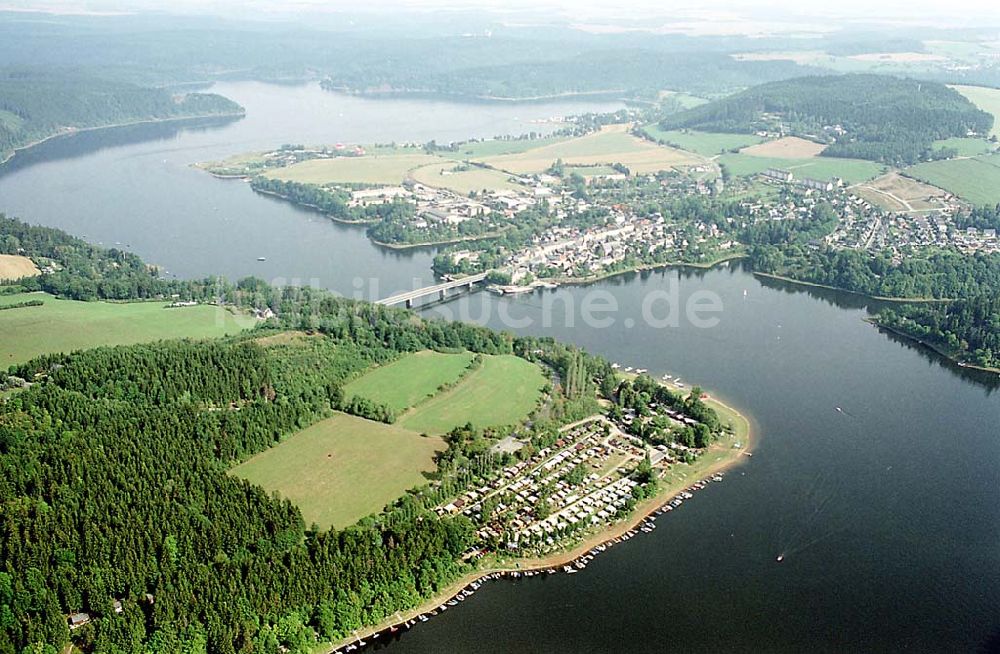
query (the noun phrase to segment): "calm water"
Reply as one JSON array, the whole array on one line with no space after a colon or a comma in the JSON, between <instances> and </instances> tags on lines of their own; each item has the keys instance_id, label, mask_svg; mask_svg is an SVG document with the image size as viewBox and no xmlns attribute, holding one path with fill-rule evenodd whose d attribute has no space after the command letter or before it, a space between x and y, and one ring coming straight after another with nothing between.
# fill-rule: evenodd
<instances>
[{"instance_id":1,"label":"calm water","mask_svg":"<svg viewBox=\"0 0 1000 654\"><path fill-rule=\"evenodd\" d=\"M753 414L758 440L753 458L658 523L658 529L598 557L583 573L499 583L391 643L391 652L828 651L971 651L1000 644L1000 378L959 369L920 349L882 334L863 321L867 305L857 297L761 281L735 267L696 273L668 271L621 277L596 285L505 299L481 293L427 308L426 313L475 320L503 329L514 319L530 322L519 331L557 336L626 364L677 374ZM522 119L566 113L567 107L498 107L414 101L375 102L322 94L315 89L233 84L219 89L247 106L248 118L230 125L109 132L61 141L23 158L0 178L0 208L38 223L54 225L109 245L119 241L180 275L241 274L312 281L349 294L357 275L379 279L378 296L428 278L429 253L393 254L370 246L361 232L252 194L244 183L214 180L187 167L195 161L287 142L445 139L531 129ZM644 297L677 285L682 303L695 291L712 290L723 301L718 326L700 330L683 319L677 327L654 329L641 320ZM579 313L585 297L596 290L612 293L619 306L612 328L586 327Z\"/></svg>"},{"instance_id":2,"label":"calm water","mask_svg":"<svg viewBox=\"0 0 1000 654\"><path fill-rule=\"evenodd\" d=\"M320 216L256 194L241 180L218 180L190 166L195 162L216 160L235 153L279 147L283 143L364 143L397 141L438 142L553 129L554 125L536 122L550 117L621 108L620 103L566 102L524 105L462 104L425 100L370 100L325 92L317 86L277 86L254 83L225 83L212 88L249 108L245 119L234 121L201 121L194 127L163 124L93 132L51 142L15 157L5 169L0 167L0 211L36 223L59 227L95 243L124 246L182 278L218 274L232 278L253 275L278 283L317 284L349 295L359 289L370 298L413 287L413 278L430 281L431 251L401 252L370 245L362 227L337 225ZM378 289L368 282L379 279Z\"/></svg>"}]
</instances>

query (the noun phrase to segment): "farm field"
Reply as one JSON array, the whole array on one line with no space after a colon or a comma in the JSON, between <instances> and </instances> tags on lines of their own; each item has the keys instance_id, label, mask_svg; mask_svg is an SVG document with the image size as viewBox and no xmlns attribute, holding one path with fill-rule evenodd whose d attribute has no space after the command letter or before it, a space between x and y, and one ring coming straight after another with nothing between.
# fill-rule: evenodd
<instances>
[{"instance_id":1,"label":"farm field","mask_svg":"<svg viewBox=\"0 0 1000 654\"><path fill-rule=\"evenodd\" d=\"M825 149L826 145L793 136L789 136L774 140L760 143L743 149L740 153L752 156L763 157L769 157L785 159L799 159L816 157Z\"/></svg>"},{"instance_id":2,"label":"farm field","mask_svg":"<svg viewBox=\"0 0 1000 654\"><path fill-rule=\"evenodd\" d=\"M645 173L701 163L701 158L681 150L657 145L628 133L626 125L610 125L598 132L514 154L486 157L478 160L493 167L517 174L542 173L560 158L567 165L593 165L621 163L636 173Z\"/></svg>"},{"instance_id":3,"label":"farm field","mask_svg":"<svg viewBox=\"0 0 1000 654\"><path fill-rule=\"evenodd\" d=\"M443 434L458 426L471 422L476 428L513 424L524 418L534 409L547 380L538 366L513 355L485 356L481 366L464 377L458 385L420 404L400 417L396 424L415 432L433 434Z\"/></svg>"},{"instance_id":4,"label":"farm field","mask_svg":"<svg viewBox=\"0 0 1000 654\"><path fill-rule=\"evenodd\" d=\"M703 132L692 130L662 130L655 124L644 126L642 131L652 140L705 156L713 156L727 151L757 144L764 140L760 136L749 134L738 134Z\"/></svg>"},{"instance_id":5,"label":"farm field","mask_svg":"<svg viewBox=\"0 0 1000 654\"><path fill-rule=\"evenodd\" d=\"M413 179L428 186L447 189L462 195L467 195L472 192L510 190L524 190L524 186L510 181L510 174L499 171L471 165L467 170L453 171L457 164L451 160L419 167L410 173Z\"/></svg>"},{"instance_id":6,"label":"farm field","mask_svg":"<svg viewBox=\"0 0 1000 654\"><path fill-rule=\"evenodd\" d=\"M760 157L740 153L722 155L716 159L717 163L725 165L734 176L747 176L759 173L770 168L788 170L794 173L797 178L811 178L824 180L839 176L851 184L865 181L875 178L887 170L886 166L870 161L829 157L816 157L800 159L792 159L772 157Z\"/></svg>"},{"instance_id":7,"label":"farm field","mask_svg":"<svg viewBox=\"0 0 1000 654\"><path fill-rule=\"evenodd\" d=\"M966 97L978 107L994 116L994 123L990 135L1000 137L1000 89L972 86L955 85L951 87Z\"/></svg>"},{"instance_id":8,"label":"farm field","mask_svg":"<svg viewBox=\"0 0 1000 654\"><path fill-rule=\"evenodd\" d=\"M421 473L435 470L434 454L445 449L443 440L433 437L424 437L404 429L343 414L337 414L288 437L280 444L261 453L232 469L229 473L262 487L269 492L276 491L299 508L307 526L316 523L322 528L343 528L372 513L377 512L408 489L426 482Z\"/></svg>"},{"instance_id":9,"label":"farm field","mask_svg":"<svg viewBox=\"0 0 1000 654\"><path fill-rule=\"evenodd\" d=\"M944 197L949 194L941 189L902 175L897 172L892 172L852 189L855 194L889 211L906 212L919 212L942 208L945 202Z\"/></svg>"},{"instance_id":10,"label":"farm field","mask_svg":"<svg viewBox=\"0 0 1000 654\"><path fill-rule=\"evenodd\" d=\"M359 396L386 404L397 413L435 394L441 385L453 383L460 378L475 356L471 353L445 354L427 350L409 354L386 365L373 369L344 387L344 398Z\"/></svg>"},{"instance_id":11,"label":"farm field","mask_svg":"<svg viewBox=\"0 0 1000 654\"><path fill-rule=\"evenodd\" d=\"M105 345L118 345L177 338L211 338L239 332L249 324L229 312L208 305L167 309L165 303L153 302L122 303L88 302L58 299L43 293L0 296L0 307L31 300L42 300L44 305L0 310L0 369L29 360L42 354L69 351Z\"/></svg>"},{"instance_id":12,"label":"farm field","mask_svg":"<svg viewBox=\"0 0 1000 654\"><path fill-rule=\"evenodd\" d=\"M341 157L329 159L316 159L304 161L290 166L267 171L266 176L277 179L308 184L351 183L395 185L401 183L410 171L416 168L442 161L439 157L423 154L390 154L386 155L368 155L356 157Z\"/></svg>"},{"instance_id":13,"label":"farm field","mask_svg":"<svg viewBox=\"0 0 1000 654\"><path fill-rule=\"evenodd\" d=\"M533 139L513 139L509 140L497 139L485 141L467 143L461 146L455 151L440 151L441 156L448 158L466 160L499 155L520 153L533 149L568 141L572 137L562 136L553 136Z\"/></svg>"},{"instance_id":14,"label":"farm field","mask_svg":"<svg viewBox=\"0 0 1000 654\"><path fill-rule=\"evenodd\" d=\"M1000 202L1000 155L995 154L963 159L956 159L918 164L904 170L907 175L949 191L976 205L994 204Z\"/></svg>"},{"instance_id":15,"label":"farm field","mask_svg":"<svg viewBox=\"0 0 1000 654\"><path fill-rule=\"evenodd\" d=\"M16 255L0 254L0 280L15 280L38 275L40 271L28 257Z\"/></svg>"}]
</instances>

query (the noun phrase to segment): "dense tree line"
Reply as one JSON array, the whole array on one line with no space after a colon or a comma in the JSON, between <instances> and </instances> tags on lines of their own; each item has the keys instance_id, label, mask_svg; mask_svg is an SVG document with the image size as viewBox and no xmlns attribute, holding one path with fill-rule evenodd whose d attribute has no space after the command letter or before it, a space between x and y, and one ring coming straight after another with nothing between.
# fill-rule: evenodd
<instances>
[{"instance_id":1,"label":"dense tree line","mask_svg":"<svg viewBox=\"0 0 1000 654\"><path fill-rule=\"evenodd\" d=\"M853 74L837 76L812 76L767 83L664 119L660 125L665 129L688 128L727 132L783 131L829 143L822 155L868 159L899 166L935 157L931 142L950 137L964 137L970 131L987 135L993 123L993 117L978 108L958 92L940 83L869 74ZM839 135L824 128L838 125L846 131Z\"/></svg>"},{"instance_id":2,"label":"dense tree line","mask_svg":"<svg viewBox=\"0 0 1000 654\"><path fill-rule=\"evenodd\" d=\"M35 69L27 70L0 70L0 159L12 150L72 128L90 128L141 121L242 113L242 108L234 102L216 94L191 93L177 98L164 89L145 88L124 82L112 82L85 75L62 73L42 73Z\"/></svg>"},{"instance_id":3,"label":"dense tree line","mask_svg":"<svg viewBox=\"0 0 1000 654\"><path fill-rule=\"evenodd\" d=\"M959 229L963 230L970 227L978 229L996 229L1000 234L1000 204L989 206L990 205L975 207L967 212L958 213L955 217L955 226Z\"/></svg>"},{"instance_id":4,"label":"dense tree line","mask_svg":"<svg viewBox=\"0 0 1000 654\"><path fill-rule=\"evenodd\" d=\"M315 185L258 176L251 179L251 187L258 192L274 194L297 204L315 208L336 219L347 222L354 222L411 221L415 211L413 203L399 200L391 202L349 206L350 194L348 190L338 188L334 189Z\"/></svg>"},{"instance_id":5,"label":"dense tree line","mask_svg":"<svg viewBox=\"0 0 1000 654\"><path fill-rule=\"evenodd\" d=\"M631 381L623 381L616 390L615 403L610 411L612 417L620 420L623 410L633 410L637 416L651 418L647 421L635 420L629 428L634 435L655 444L677 442L688 447L704 448L710 444L723 427L715 411L706 405L701 398L701 391L696 386L687 396L670 390L647 375L640 375ZM696 426L677 425L664 415L653 415L651 405L671 408L697 421Z\"/></svg>"},{"instance_id":6,"label":"dense tree line","mask_svg":"<svg viewBox=\"0 0 1000 654\"><path fill-rule=\"evenodd\" d=\"M929 344L955 359L983 367L1000 368L1000 296L994 293L960 300L942 305L938 304L905 305L882 310L876 316L877 323Z\"/></svg>"},{"instance_id":7,"label":"dense tree line","mask_svg":"<svg viewBox=\"0 0 1000 654\"><path fill-rule=\"evenodd\" d=\"M0 289L16 286L18 291L43 291L66 298L81 300L105 299L114 300L129 300L159 298L176 294L183 299L214 299L220 289L219 280L211 279L190 281L168 280L160 278L158 271L133 254L116 248L108 249L93 245L57 229L31 225L0 213L0 254L22 255L31 258L45 274L19 280L13 284L0 285Z\"/></svg>"},{"instance_id":8,"label":"dense tree line","mask_svg":"<svg viewBox=\"0 0 1000 654\"><path fill-rule=\"evenodd\" d=\"M755 271L793 278L797 280L830 286L874 297L953 299L1000 293L1000 254L983 254L966 255L944 250L894 259L890 253L872 254L865 251L796 245L768 245L756 245L749 250L749 262Z\"/></svg>"},{"instance_id":9,"label":"dense tree line","mask_svg":"<svg viewBox=\"0 0 1000 654\"><path fill-rule=\"evenodd\" d=\"M225 473L230 464L272 445L284 435L324 415L331 405L323 388L284 387L279 380L265 392L272 374L268 360L283 352L236 340L219 343L174 343L99 349L37 360L15 370L36 383L0 406L0 502L3 508L0 536L0 652L19 652L32 642L59 646L67 640L66 612L86 609L98 619L76 636L95 651L188 651L190 647L219 651L277 652L280 645L305 652L316 636L333 637L412 605L452 577L470 535L465 521L423 520L387 527L314 534L306 530L295 507ZM313 362L296 366L307 382L314 381ZM115 599L124 605L121 615L111 609ZM324 347L322 362L337 350ZM355 366L335 366L342 376Z\"/></svg>"},{"instance_id":10,"label":"dense tree line","mask_svg":"<svg viewBox=\"0 0 1000 654\"><path fill-rule=\"evenodd\" d=\"M560 94L605 92L613 98L622 95L652 97L663 88L682 89L694 92L716 92L737 89L762 80L785 79L811 70L787 61L737 61L720 52L667 52L632 46L627 49L616 48L579 54L575 52L550 52L543 58L523 59L514 64L486 59L444 70L437 66L429 66L415 59L399 59L396 66L377 69L371 67L343 66L322 82L325 89L367 92L417 92L479 97L526 98Z\"/></svg>"},{"instance_id":11,"label":"dense tree line","mask_svg":"<svg viewBox=\"0 0 1000 654\"><path fill-rule=\"evenodd\" d=\"M756 222L746 227L740 235L740 240L749 246L764 245L799 244L804 245L830 234L838 226L839 214L829 203L819 202L810 208L806 214L793 220L772 220Z\"/></svg>"}]
</instances>

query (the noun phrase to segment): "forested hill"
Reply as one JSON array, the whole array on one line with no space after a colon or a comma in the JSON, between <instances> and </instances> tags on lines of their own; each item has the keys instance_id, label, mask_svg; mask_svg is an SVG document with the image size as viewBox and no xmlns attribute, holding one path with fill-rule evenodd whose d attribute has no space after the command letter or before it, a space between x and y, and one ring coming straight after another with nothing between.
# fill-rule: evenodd
<instances>
[{"instance_id":1,"label":"forested hill","mask_svg":"<svg viewBox=\"0 0 1000 654\"><path fill-rule=\"evenodd\" d=\"M827 156L861 158L899 165L910 164L931 157L933 140L974 133L987 134L994 123L991 115L979 109L959 93L939 83L868 74L837 76L811 76L764 84L667 118L661 124L665 129L694 128L709 131L736 132L776 131L830 143L823 154Z\"/></svg>"},{"instance_id":2,"label":"forested hill","mask_svg":"<svg viewBox=\"0 0 1000 654\"><path fill-rule=\"evenodd\" d=\"M98 127L151 120L239 114L244 110L238 104L217 94L191 93L176 95L162 89L146 88L123 82L113 82L87 76L44 73L32 71L0 70L0 160L6 158L12 150L68 130Z\"/></svg>"}]
</instances>

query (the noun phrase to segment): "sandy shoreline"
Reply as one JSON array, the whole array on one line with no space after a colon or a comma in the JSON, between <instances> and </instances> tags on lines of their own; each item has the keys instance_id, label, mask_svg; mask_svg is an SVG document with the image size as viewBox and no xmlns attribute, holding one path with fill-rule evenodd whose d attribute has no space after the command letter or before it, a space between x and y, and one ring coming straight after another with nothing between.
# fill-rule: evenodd
<instances>
[{"instance_id":1,"label":"sandy shoreline","mask_svg":"<svg viewBox=\"0 0 1000 654\"><path fill-rule=\"evenodd\" d=\"M444 605L459 595L473 583L486 581L498 575L505 576L527 572L546 574L548 570L574 564L599 546L621 544L617 540L638 528L679 493L697 483L725 471L742 461L744 455L750 455L754 436L751 423L740 411L712 397L705 403L721 408L743 422L743 429L735 428L735 434L740 440L740 448L722 448L732 455L707 466L682 484L664 485L655 496L639 504L627 518L589 536L572 548L543 557L517 559L471 571L457 579L436 595L415 608L397 613L380 623L357 631L348 638L324 644L316 651L332 654L360 641L370 642L383 642L405 628L407 622L419 624L419 617Z\"/></svg>"}]
</instances>

